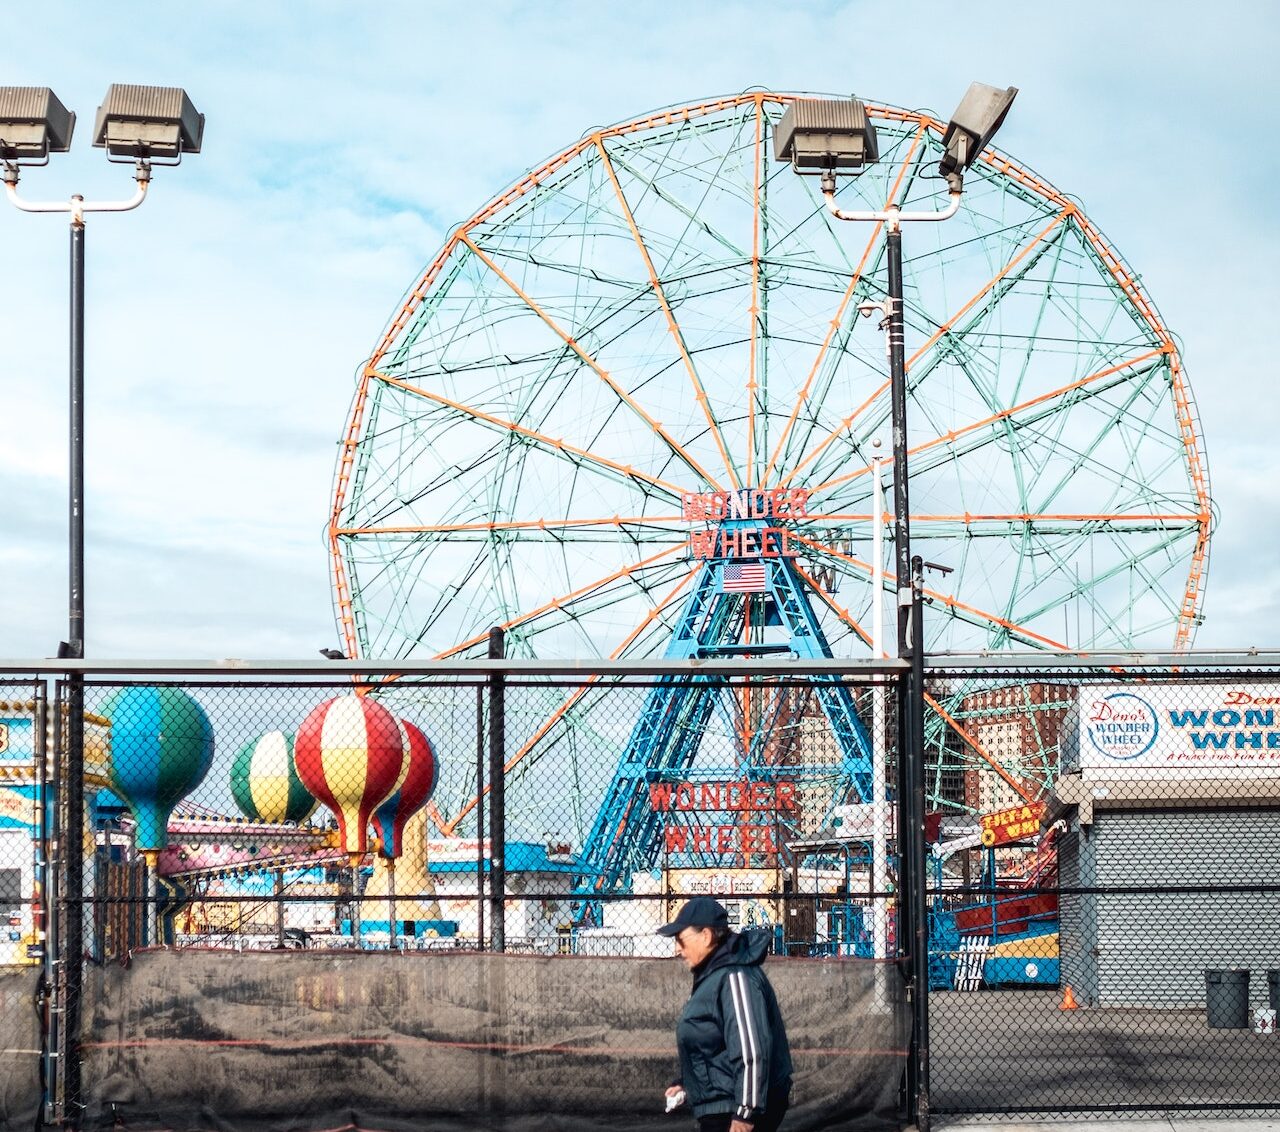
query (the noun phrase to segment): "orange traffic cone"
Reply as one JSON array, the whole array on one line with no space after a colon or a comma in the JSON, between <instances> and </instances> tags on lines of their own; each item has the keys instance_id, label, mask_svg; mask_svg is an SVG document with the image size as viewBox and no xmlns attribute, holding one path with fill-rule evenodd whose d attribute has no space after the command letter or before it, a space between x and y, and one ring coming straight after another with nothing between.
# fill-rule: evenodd
<instances>
[{"instance_id":1,"label":"orange traffic cone","mask_svg":"<svg viewBox=\"0 0 1280 1132\"><path fill-rule=\"evenodd\" d=\"M1071 986L1065 984L1061 1004L1060 1002L1059 1010L1072 1010L1077 1009L1079 1005L1074 996Z\"/></svg>"}]
</instances>

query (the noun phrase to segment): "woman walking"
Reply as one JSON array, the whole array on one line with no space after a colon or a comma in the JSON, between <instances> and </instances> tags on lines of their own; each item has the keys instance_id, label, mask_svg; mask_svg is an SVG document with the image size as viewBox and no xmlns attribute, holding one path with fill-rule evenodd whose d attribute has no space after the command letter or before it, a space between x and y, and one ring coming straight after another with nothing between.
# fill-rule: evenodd
<instances>
[{"instance_id":1,"label":"woman walking","mask_svg":"<svg viewBox=\"0 0 1280 1132\"><path fill-rule=\"evenodd\" d=\"M731 932L725 907L711 897L696 897L686 902L674 920L657 931L661 935L674 938L677 952L693 975L692 991L676 1028L682 1078L667 1089L668 1111L686 1102L698 1122L699 1132L776 1132L789 1104L792 1067L787 1037L774 992L762 966L770 944L768 931Z\"/></svg>"}]
</instances>

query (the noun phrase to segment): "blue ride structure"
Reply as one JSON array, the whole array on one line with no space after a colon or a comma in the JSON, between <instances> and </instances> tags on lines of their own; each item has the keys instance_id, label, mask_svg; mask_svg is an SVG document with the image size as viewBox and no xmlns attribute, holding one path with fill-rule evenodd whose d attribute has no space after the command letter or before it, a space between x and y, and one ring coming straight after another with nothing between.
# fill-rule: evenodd
<instances>
[{"instance_id":1,"label":"blue ride structure","mask_svg":"<svg viewBox=\"0 0 1280 1132\"><path fill-rule=\"evenodd\" d=\"M872 799L872 749L850 687L835 676L811 675L793 682L809 693L828 723L836 757L808 764L802 751L781 763L773 755L784 716L795 711L793 697L773 695L749 734L731 725L715 741L708 738L716 713L729 711L736 688L720 676L660 676L652 686L604 796L584 848L577 889L580 896L630 891L632 873L653 869L663 856L664 809L654 800L670 796L652 788L674 782L734 780L740 782L739 797L753 786L818 779L825 816L835 805ZM764 519L725 520L718 528L712 546L728 553L714 554L702 563L665 652L667 660L788 654L806 660L833 656L792 556L752 556L737 553L744 545L768 548L770 534L779 533ZM677 864L685 868L710 867L723 858L723 848L706 844L680 845ZM743 566L755 571L741 590ZM758 685L761 678L745 677L742 686Z\"/></svg>"}]
</instances>

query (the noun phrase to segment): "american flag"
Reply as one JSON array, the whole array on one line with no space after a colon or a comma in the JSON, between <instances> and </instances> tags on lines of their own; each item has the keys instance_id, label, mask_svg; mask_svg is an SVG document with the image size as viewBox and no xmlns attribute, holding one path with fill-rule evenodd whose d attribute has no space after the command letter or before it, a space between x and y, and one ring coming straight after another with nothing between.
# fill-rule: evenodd
<instances>
[{"instance_id":1,"label":"american flag","mask_svg":"<svg viewBox=\"0 0 1280 1132\"><path fill-rule=\"evenodd\" d=\"M753 562L733 562L725 563L722 568L722 588L724 592L757 593L765 592L767 588L766 576L766 566L762 561Z\"/></svg>"}]
</instances>

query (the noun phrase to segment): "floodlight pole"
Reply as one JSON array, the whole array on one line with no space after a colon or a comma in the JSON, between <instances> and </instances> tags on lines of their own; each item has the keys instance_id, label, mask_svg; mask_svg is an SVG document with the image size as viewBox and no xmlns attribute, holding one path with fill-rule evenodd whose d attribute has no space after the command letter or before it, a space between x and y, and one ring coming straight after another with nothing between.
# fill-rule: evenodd
<instances>
[{"instance_id":1,"label":"floodlight pole","mask_svg":"<svg viewBox=\"0 0 1280 1132\"><path fill-rule=\"evenodd\" d=\"M505 797L505 679L499 671L490 675L489 696L489 851L490 949L498 954L505 951L506 824ZM489 632L488 653L489 659L503 659L505 655L505 631L496 625Z\"/></svg>"},{"instance_id":2,"label":"floodlight pole","mask_svg":"<svg viewBox=\"0 0 1280 1132\"><path fill-rule=\"evenodd\" d=\"M84 550L84 304L85 282L85 227L82 213L73 213L70 229L69 429L69 587L68 591L69 641L73 658L83 658L85 653ZM72 727L80 727L83 719L73 716Z\"/></svg>"},{"instance_id":3,"label":"floodlight pole","mask_svg":"<svg viewBox=\"0 0 1280 1132\"><path fill-rule=\"evenodd\" d=\"M67 735L66 822L62 838L66 868L65 906L67 910L63 954L66 994L62 1013L65 1059L63 1070L63 1120L73 1128L79 1128L83 1104L81 1094L81 1062L79 1048L84 942L83 938L84 710L84 673L74 673L69 676ZM74 213L70 231L69 424L69 577L68 600L70 656L84 658L84 423L83 400L84 364L84 289L85 257L83 216Z\"/></svg>"},{"instance_id":4,"label":"floodlight pole","mask_svg":"<svg viewBox=\"0 0 1280 1132\"><path fill-rule=\"evenodd\" d=\"M873 958L883 961L888 959L887 934L888 841L885 818L887 809L885 707L885 690L878 683L873 689L873 793L872 886ZM873 615L872 649L876 660L884 655L883 638L884 570L883 551L884 519L883 511L882 458L877 455L871 460L873 483L873 544L872 567ZM872 444L879 446L877 437Z\"/></svg>"},{"instance_id":5,"label":"floodlight pole","mask_svg":"<svg viewBox=\"0 0 1280 1132\"><path fill-rule=\"evenodd\" d=\"M906 417L907 388L904 337L904 297L901 224L905 222L939 222L954 216L960 208L961 192L953 185L948 206L935 212L904 211L894 206L874 211L844 211L835 205L835 173L831 170L823 175L822 190L829 212L839 220L882 222L886 228L887 297L884 326L888 340L892 442L896 605L897 609L897 657L911 660L910 678L897 681L898 756L898 874L896 935L899 955L909 958L908 982L912 1022L904 1085L908 1119L924 1132L929 1126L928 937L923 740L924 700L921 572L911 554Z\"/></svg>"},{"instance_id":6,"label":"floodlight pole","mask_svg":"<svg viewBox=\"0 0 1280 1132\"><path fill-rule=\"evenodd\" d=\"M150 164L140 160L135 168L136 193L126 201L87 202L78 194L65 201L28 201L18 196L19 165L6 162L2 173L7 197L18 209L29 213L70 213L69 366L68 635L64 654L73 659L85 658L84 476L84 369L85 213L92 211L117 212L133 210L144 201L150 178ZM61 1016L62 1048L62 1123L78 1129L83 1112L79 1042L83 985L84 925L84 674L76 671L67 677L65 820L61 841L65 880L63 901L66 912L62 949L64 995Z\"/></svg>"},{"instance_id":7,"label":"floodlight pole","mask_svg":"<svg viewBox=\"0 0 1280 1132\"><path fill-rule=\"evenodd\" d=\"M916 588L911 583L910 521L906 424L906 392L901 229L896 209L887 221L888 341L892 435L895 561L897 624L897 656L912 659L911 677L897 683L898 753L898 792L899 877L897 939L899 953L910 956L910 1002L912 1021L905 1080L909 1121L918 1122L918 1100L928 1083L922 1060L927 1022L927 920L919 914L924 902L924 877L917 867L923 859L923 743L914 723L923 716L914 708L923 691L918 681L912 626L921 620Z\"/></svg>"},{"instance_id":8,"label":"floodlight pole","mask_svg":"<svg viewBox=\"0 0 1280 1132\"><path fill-rule=\"evenodd\" d=\"M69 588L68 595L69 629L68 645L71 658L83 659L85 638L84 621L84 336L85 212L120 212L135 209L145 200L151 174L149 162L138 161L135 172L136 192L130 199L111 202L87 202L78 194L66 201L29 201L18 196L19 165L6 162L3 176L7 197L14 206L28 213L70 213L70 262L69 341L70 369L69 412L70 416L69 499ZM82 717L73 716L71 740L75 740L75 731L82 731ZM83 689L77 677L71 676L72 693L79 684L81 698ZM73 752L80 752L79 746L73 743Z\"/></svg>"},{"instance_id":9,"label":"floodlight pole","mask_svg":"<svg viewBox=\"0 0 1280 1132\"><path fill-rule=\"evenodd\" d=\"M150 162L139 160L135 169L136 192L130 199L119 201L88 202L78 194L65 201L31 201L20 197L17 190L20 173L17 163L5 163L3 178L9 202L22 211L37 213L70 213L69 382L69 525L68 650L71 658L84 658L85 627L84 570L84 346L85 212L122 212L138 208L145 199L151 176ZM71 694L80 698L78 715L73 704L69 738L72 757L82 757L83 705L83 685L79 676L70 676ZM82 783L79 776L73 776L69 788L82 799Z\"/></svg>"}]
</instances>

